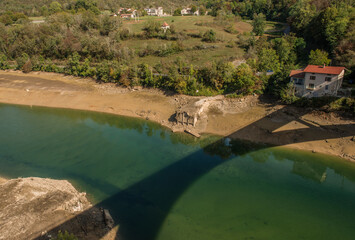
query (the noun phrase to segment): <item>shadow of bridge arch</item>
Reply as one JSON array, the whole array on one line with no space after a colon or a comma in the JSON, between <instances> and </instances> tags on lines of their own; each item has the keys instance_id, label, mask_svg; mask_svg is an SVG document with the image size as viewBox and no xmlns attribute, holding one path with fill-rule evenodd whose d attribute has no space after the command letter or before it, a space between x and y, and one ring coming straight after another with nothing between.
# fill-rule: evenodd
<instances>
[{"instance_id":1,"label":"shadow of bridge arch","mask_svg":"<svg viewBox=\"0 0 355 240\"><path fill-rule=\"evenodd\" d=\"M241 156L263 148L269 147L270 145L241 144L236 140L226 143L224 138L205 147L158 171L125 189L121 190L99 203L94 207L103 207L114 213L119 218L115 219L115 224L119 224L119 234L118 238L124 240L154 240L157 236L162 225L174 204L188 188L200 178L216 167L232 159L232 156ZM265 129L269 134L269 138L279 138L293 134L299 135L304 131L313 131L320 134L314 134L302 139L289 138L290 140L286 144L335 138L349 137L355 135L355 124L336 126L318 126L313 123L302 120L301 117L308 112L303 110L300 114L294 114L290 117L290 121L299 121L307 127L303 129L294 130L276 131L280 128L285 125L285 122L274 122L272 129ZM228 137L237 138L239 134L252 134L259 126L273 118L282 112L288 112L288 107L278 110L263 118L233 133ZM53 228L51 232L55 232L76 219L72 219L67 222ZM205 153L214 156L210 158L204 158ZM338 131L339 128L347 129L347 131ZM38 237L37 240L46 238Z\"/></svg>"}]
</instances>

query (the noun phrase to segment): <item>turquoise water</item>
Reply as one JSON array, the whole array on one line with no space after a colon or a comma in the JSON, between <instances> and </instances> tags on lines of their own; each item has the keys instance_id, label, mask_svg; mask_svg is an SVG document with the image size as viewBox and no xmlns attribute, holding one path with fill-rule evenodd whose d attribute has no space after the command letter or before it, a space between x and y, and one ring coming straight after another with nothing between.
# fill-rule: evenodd
<instances>
[{"instance_id":1,"label":"turquoise water","mask_svg":"<svg viewBox=\"0 0 355 240\"><path fill-rule=\"evenodd\" d=\"M182 240L269 239L355 239L355 165L334 157L282 148L235 141L230 142L215 136L204 136L199 140L185 134L175 134L152 122L91 112L8 105L0 104L0 175L8 177L22 177L35 176L69 180L79 189L88 193L92 202L109 209L120 228L121 239L133 240L156 239Z\"/></svg>"}]
</instances>

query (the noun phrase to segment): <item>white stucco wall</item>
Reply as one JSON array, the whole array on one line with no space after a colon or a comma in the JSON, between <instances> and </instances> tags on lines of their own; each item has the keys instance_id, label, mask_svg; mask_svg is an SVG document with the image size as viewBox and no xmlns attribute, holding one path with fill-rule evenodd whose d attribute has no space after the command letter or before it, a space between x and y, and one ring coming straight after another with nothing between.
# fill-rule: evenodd
<instances>
[{"instance_id":1,"label":"white stucco wall","mask_svg":"<svg viewBox=\"0 0 355 240\"><path fill-rule=\"evenodd\" d=\"M296 94L297 96L308 97L318 97L326 95L333 95L333 96L337 95L337 92L341 86L344 74L343 70L342 73L338 75L323 74L317 73L305 73L304 84L302 85L294 85L296 90ZM331 77L331 81L325 81L326 77ZM310 84L314 84L314 89L310 88ZM315 76L315 80L311 80L311 76Z\"/></svg>"}]
</instances>

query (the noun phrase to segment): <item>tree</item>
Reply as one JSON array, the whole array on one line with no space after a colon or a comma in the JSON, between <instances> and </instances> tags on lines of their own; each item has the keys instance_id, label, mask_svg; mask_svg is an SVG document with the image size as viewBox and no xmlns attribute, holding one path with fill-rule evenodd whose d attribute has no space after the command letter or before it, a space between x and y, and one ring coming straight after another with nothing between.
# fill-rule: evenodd
<instances>
[{"instance_id":1,"label":"tree","mask_svg":"<svg viewBox=\"0 0 355 240\"><path fill-rule=\"evenodd\" d=\"M253 24L252 22L253 29L252 31L258 36L262 36L264 33L265 28L266 24L265 19L265 15L261 13L259 14L254 14L253 19Z\"/></svg>"},{"instance_id":2,"label":"tree","mask_svg":"<svg viewBox=\"0 0 355 240\"><path fill-rule=\"evenodd\" d=\"M327 47L331 50L332 50L337 46L339 42L344 36L348 27L349 22L350 20L348 16L347 10L339 8L338 10L335 6L331 7L328 7L327 9L323 11L321 20L323 29L324 36L327 41L328 45Z\"/></svg>"},{"instance_id":3,"label":"tree","mask_svg":"<svg viewBox=\"0 0 355 240\"><path fill-rule=\"evenodd\" d=\"M279 71L280 67L280 63L279 58L275 50L273 49L267 49L263 48L259 53L258 55L258 59L257 63L258 67L257 67L259 71L267 71L271 70L271 71L275 72Z\"/></svg>"},{"instance_id":4,"label":"tree","mask_svg":"<svg viewBox=\"0 0 355 240\"><path fill-rule=\"evenodd\" d=\"M183 9L180 8L178 8L174 10L173 16L181 16L181 10Z\"/></svg>"},{"instance_id":5,"label":"tree","mask_svg":"<svg viewBox=\"0 0 355 240\"><path fill-rule=\"evenodd\" d=\"M0 23L2 23L6 26L13 24L13 20L12 19L8 14L3 14L5 15L0 16Z\"/></svg>"},{"instance_id":6,"label":"tree","mask_svg":"<svg viewBox=\"0 0 355 240\"><path fill-rule=\"evenodd\" d=\"M197 7L194 5L192 5L191 8L191 13L193 14L197 11Z\"/></svg>"},{"instance_id":7,"label":"tree","mask_svg":"<svg viewBox=\"0 0 355 240\"><path fill-rule=\"evenodd\" d=\"M199 14L201 15L205 15L206 13L206 9L202 4L199 8Z\"/></svg>"},{"instance_id":8,"label":"tree","mask_svg":"<svg viewBox=\"0 0 355 240\"><path fill-rule=\"evenodd\" d=\"M293 51L291 44L284 38L278 38L274 40L274 47L276 50L278 56L281 63L290 63L289 58L291 57L292 49ZM294 60L293 58L292 60Z\"/></svg>"},{"instance_id":9,"label":"tree","mask_svg":"<svg viewBox=\"0 0 355 240\"><path fill-rule=\"evenodd\" d=\"M1 53L0 54L0 70L5 70L9 68L9 67L6 55L5 55Z\"/></svg>"},{"instance_id":10,"label":"tree","mask_svg":"<svg viewBox=\"0 0 355 240\"><path fill-rule=\"evenodd\" d=\"M208 30L203 34L202 41L209 42L216 42L217 38L216 40L216 32L214 30L210 29L211 30Z\"/></svg>"},{"instance_id":11,"label":"tree","mask_svg":"<svg viewBox=\"0 0 355 240\"><path fill-rule=\"evenodd\" d=\"M297 2L290 7L289 16L288 21L290 24L296 31L301 32L306 28L308 24L309 24L316 13L316 9L311 5L309 0L298 0Z\"/></svg>"},{"instance_id":12,"label":"tree","mask_svg":"<svg viewBox=\"0 0 355 240\"><path fill-rule=\"evenodd\" d=\"M44 6L41 7L40 11L42 16L43 16L47 17L49 13L48 7L44 5Z\"/></svg>"},{"instance_id":13,"label":"tree","mask_svg":"<svg viewBox=\"0 0 355 240\"><path fill-rule=\"evenodd\" d=\"M108 15L105 15L101 17L100 32L101 35L106 36L111 32L118 30L119 26L119 21L118 23L117 18L112 18Z\"/></svg>"},{"instance_id":14,"label":"tree","mask_svg":"<svg viewBox=\"0 0 355 240\"><path fill-rule=\"evenodd\" d=\"M96 14L97 15L101 13L97 7L97 3L95 1L91 0L77 0L74 6L75 11L80 11L78 10L82 9L88 10Z\"/></svg>"},{"instance_id":15,"label":"tree","mask_svg":"<svg viewBox=\"0 0 355 240\"><path fill-rule=\"evenodd\" d=\"M49 11L51 14L56 13L62 11L62 6L59 2L55 1L50 4Z\"/></svg>"},{"instance_id":16,"label":"tree","mask_svg":"<svg viewBox=\"0 0 355 240\"><path fill-rule=\"evenodd\" d=\"M250 89L252 87L255 85L256 78L251 68L247 64L243 63L236 68L235 74L235 78L233 82L233 86L232 87L233 91L235 91L237 90L242 93L247 93Z\"/></svg>"},{"instance_id":17,"label":"tree","mask_svg":"<svg viewBox=\"0 0 355 240\"><path fill-rule=\"evenodd\" d=\"M329 54L327 52L318 49L314 51L312 49L309 56L309 64L314 65L321 65L326 64L324 65L329 65L331 61L328 57Z\"/></svg>"},{"instance_id":18,"label":"tree","mask_svg":"<svg viewBox=\"0 0 355 240\"><path fill-rule=\"evenodd\" d=\"M144 31L145 35L149 38L153 37L158 33L160 32L161 28L160 23L151 19L147 21L142 30Z\"/></svg>"}]
</instances>

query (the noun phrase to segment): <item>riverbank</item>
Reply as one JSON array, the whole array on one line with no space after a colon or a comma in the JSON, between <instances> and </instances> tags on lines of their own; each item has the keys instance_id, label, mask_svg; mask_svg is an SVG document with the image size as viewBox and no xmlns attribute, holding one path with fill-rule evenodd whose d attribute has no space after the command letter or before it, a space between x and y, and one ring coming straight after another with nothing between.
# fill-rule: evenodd
<instances>
[{"instance_id":1,"label":"riverbank","mask_svg":"<svg viewBox=\"0 0 355 240\"><path fill-rule=\"evenodd\" d=\"M0 184L2 184L6 182L8 180L0 176Z\"/></svg>"},{"instance_id":2,"label":"riverbank","mask_svg":"<svg viewBox=\"0 0 355 240\"><path fill-rule=\"evenodd\" d=\"M113 228L114 224L112 218L106 216L103 210L91 205L84 194L79 192L66 180L57 180L32 177L30 178L6 179L0 178L0 214L0 239L11 239L15 240L20 239L51 239L57 235L59 231L63 232L67 231L82 239L93 239L112 240L117 239L117 227ZM70 224L67 223L70 218Z\"/></svg>"},{"instance_id":3,"label":"riverbank","mask_svg":"<svg viewBox=\"0 0 355 240\"><path fill-rule=\"evenodd\" d=\"M176 123L175 116L176 112L182 111L188 115L191 108L198 114L196 126L187 126L200 133L211 133L246 140L271 144L339 156L350 161L355 161L355 119L345 118L333 113L329 113L279 105L253 97L249 97L238 99L231 99L221 96L213 98L195 97L173 94L154 89L130 89L118 87L114 84L99 84L92 80L50 73L35 72L28 74L12 71L0 71L0 102L4 103L64 108L87 110L141 118L157 122L175 131L184 131L188 127Z\"/></svg>"}]
</instances>

